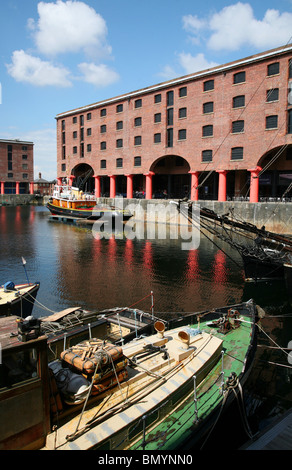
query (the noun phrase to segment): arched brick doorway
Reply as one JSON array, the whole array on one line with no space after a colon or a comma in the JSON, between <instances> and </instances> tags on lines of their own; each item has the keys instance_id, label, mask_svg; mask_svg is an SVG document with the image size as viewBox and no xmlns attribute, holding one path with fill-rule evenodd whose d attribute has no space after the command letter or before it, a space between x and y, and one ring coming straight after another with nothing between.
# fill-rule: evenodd
<instances>
[{"instance_id":1,"label":"arched brick doorway","mask_svg":"<svg viewBox=\"0 0 292 470\"><path fill-rule=\"evenodd\" d=\"M73 185L73 186L77 187L83 191L86 192L93 193L95 189L95 182L93 177L94 173L93 169L90 165L83 163L74 167L71 172L71 175L74 176Z\"/></svg>"},{"instance_id":2,"label":"arched brick doorway","mask_svg":"<svg viewBox=\"0 0 292 470\"><path fill-rule=\"evenodd\" d=\"M185 159L180 156L174 155L168 155L170 156L165 156L158 159L151 165L150 171L154 173L152 181L153 194L153 198L182 198L186 196L189 198L191 186L190 165Z\"/></svg>"}]
</instances>

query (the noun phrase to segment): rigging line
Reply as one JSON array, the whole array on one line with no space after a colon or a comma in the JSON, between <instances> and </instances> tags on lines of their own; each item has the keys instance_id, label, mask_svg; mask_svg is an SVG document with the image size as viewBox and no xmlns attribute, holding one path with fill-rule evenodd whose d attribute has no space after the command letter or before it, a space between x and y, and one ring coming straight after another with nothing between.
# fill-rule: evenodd
<instances>
[{"instance_id":1,"label":"rigging line","mask_svg":"<svg viewBox=\"0 0 292 470\"><path fill-rule=\"evenodd\" d=\"M264 82L266 78L265 76L255 91L246 105L242 110L236 120L236 121L240 120L240 119L253 99ZM210 170L209 172L202 182L198 185L196 189L197 189L203 185L204 183L215 170ZM221 143L219 145L217 149L215 150L214 155L214 157L230 134L230 132L228 132ZM267 98L271 95L275 88L272 88L272 89L268 91ZM206 164L205 169L209 164L210 162ZM286 43L289 44L289 43L290 42Z\"/></svg>"}]
</instances>

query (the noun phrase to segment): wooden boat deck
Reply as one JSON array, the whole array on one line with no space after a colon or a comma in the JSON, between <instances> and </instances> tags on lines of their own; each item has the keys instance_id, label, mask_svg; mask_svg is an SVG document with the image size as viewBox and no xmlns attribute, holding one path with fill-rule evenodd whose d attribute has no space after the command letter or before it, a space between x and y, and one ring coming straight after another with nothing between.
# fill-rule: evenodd
<instances>
[{"instance_id":1,"label":"wooden boat deck","mask_svg":"<svg viewBox=\"0 0 292 470\"><path fill-rule=\"evenodd\" d=\"M119 443L124 441L126 430L132 423L134 427L142 417L156 408L159 402L161 404L186 384L192 382L193 375L204 375L207 364L214 359L214 355L220 355L222 346L222 340L204 332L190 338L190 344L187 349L183 348L181 343L178 339L177 335L181 328L171 332L171 337L167 331L165 337L161 339L156 335L125 345L123 351L126 357L132 359L139 354L143 355L147 346L165 346L169 356L165 359L161 353L144 357L137 362L137 367L128 367L129 379L121 383L109 391L100 395L98 400L85 411L79 424L80 414L59 427L56 433L49 435L47 439L46 450L57 448L61 450L78 449L82 450L94 448L104 441L114 433L117 446L119 449ZM66 436L74 434L77 428L84 431L76 435L73 440L68 440ZM123 444L121 448L127 448Z\"/></svg>"}]
</instances>

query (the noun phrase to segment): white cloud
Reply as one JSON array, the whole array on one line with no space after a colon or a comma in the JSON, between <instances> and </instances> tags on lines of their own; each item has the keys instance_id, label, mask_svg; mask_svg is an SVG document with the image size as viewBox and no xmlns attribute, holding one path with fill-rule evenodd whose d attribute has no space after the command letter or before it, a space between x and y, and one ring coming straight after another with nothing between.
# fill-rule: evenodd
<instances>
[{"instance_id":1,"label":"white cloud","mask_svg":"<svg viewBox=\"0 0 292 470\"><path fill-rule=\"evenodd\" d=\"M291 38L292 13L286 12L281 13L277 10L268 8L262 20L255 18L253 10L250 4L238 2L238 3L225 7L217 13L213 14L207 19L205 18L201 19L196 16L189 15L183 18L184 28L191 33L196 42L204 35L208 34L209 38L206 42L209 49L216 50L237 50L241 47L246 45L253 46L259 49L263 49L280 46L286 44Z\"/></svg>"},{"instance_id":2,"label":"white cloud","mask_svg":"<svg viewBox=\"0 0 292 470\"><path fill-rule=\"evenodd\" d=\"M105 20L91 7L82 2L69 0L65 2L58 0L54 3L39 2L38 7L39 18L37 24L33 19L29 19L28 26L32 29L35 42L40 52L50 56L62 53L83 51L95 57L111 53L111 47L106 43L107 29Z\"/></svg>"},{"instance_id":3,"label":"white cloud","mask_svg":"<svg viewBox=\"0 0 292 470\"><path fill-rule=\"evenodd\" d=\"M26 82L38 86L52 86L67 87L72 85L68 77L70 73L66 68L62 66L58 67L47 61L43 61L39 58L31 55L22 50L13 51L12 59L12 63L7 65L8 72L17 82Z\"/></svg>"},{"instance_id":4,"label":"white cloud","mask_svg":"<svg viewBox=\"0 0 292 470\"><path fill-rule=\"evenodd\" d=\"M204 54L200 53L195 56L193 56L189 53L181 53L180 55L179 53L179 58L181 66L183 67L187 74L193 73L197 71L205 70L217 66L215 65L219 65L215 62L210 62L205 58Z\"/></svg>"},{"instance_id":5,"label":"white cloud","mask_svg":"<svg viewBox=\"0 0 292 470\"><path fill-rule=\"evenodd\" d=\"M85 62L78 65L79 70L83 73L83 80L88 83L92 84L96 86L101 87L107 86L119 80L119 75L115 71L111 69L106 65L102 64L97 65L93 63L85 63Z\"/></svg>"},{"instance_id":6,"label":"white cloud","mask_svg":"<svg viewBox=\"0 0 292 470\"><path fill-rule=\"evenodd\" d=\"M57 167L56 160L57 162L56 151L57 146L56 139L56 128L46 128L48 129L35 130L30 132L26 135L21 137L22 139L34 142L34 178L38 178L39 173L42 172L42 178L49 180L54 180L57 176Z\"/></svg>"}]
</instances>

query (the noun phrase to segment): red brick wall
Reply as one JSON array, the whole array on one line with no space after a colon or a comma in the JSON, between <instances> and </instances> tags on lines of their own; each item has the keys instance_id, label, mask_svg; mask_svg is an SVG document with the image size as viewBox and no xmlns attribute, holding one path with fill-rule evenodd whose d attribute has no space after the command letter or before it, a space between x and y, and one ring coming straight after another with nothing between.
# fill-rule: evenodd
<instances>
[{"instance_id":1,"label":"red brick wall","mask_svg":"<svg viewBox=\"0 0 292 470\"><path fill-rule=\"evenodd\" d=\"M147 173L156 160L163 156L174 155L180 156L187 160L192 171L227 170L249 169L255 167L269 150L292 142L292 135L287 133L288 62L292 55L292 51L242 65L234 63L222 70L171 86L167 83L150 91L141 90L136 96L117 97L115 101L104 105L97 103L96 108L81 110L73 110L71 115L57 117L57 167L58 177L66 176L66 172L61 170L61 165L66 164L68 175L75 166L81 163L86 163L93 167L95 175L118 175ZM166 95L169 90L174 90L173 120L173 148L166 148ZM240 134L231 134L232 121L243 118L245 125L244 132ZM79 118L82 113L84 117L84 158L80 158L80 129ZM278 115L278 128L266 131L266 117L270 115ZM279 87L279 100L267 104L266 99L267 90ZM231 147L244 147L243 160L231 161ZM267 65L275 62L280 62L280 73L271 77L267 76ZM245 95L245 108L232 109L233 96ZM246 71L246 82L233 85L233 74L241 71ZM65 123L66 160L62 160L62 134L61 125L63 119ZM213 150L213 161L207 164L202 162L202 150ZM214 101L214 113L203 114L203 102ZM202 137L202 126L213 124L213 137ZM203 92L203 82L214 78L214 91ZM187 116L184 120L177 117L180 107L187 107ZM186 129L186 140L178 141L178 129ZM187 97L178 98L179 88L187 86ZM142 163L141 167L134 167L134 156L141 156ZM134 127L134 117L142 117L142 127ZM134 136L142 136L142 146L134 146ZM134 102L137 98L142 98L142 108L135 109ZM161 112L161 123L154 124L154 114ZM123 139L123 148L116 149L116 141L119 137ZM161 132L161 143L154 143L154 134ZM116 168L116 158L123 158L123 168ZM157 94L161 94L161 103L155 105L153 97ZM116 107L118 103L123 103L123 113L116 113ZM104 158L107 162L107 169L101 169L99 163ZM123 130L116 130L117 121L123 121ZM106 141L107 150L100 150L100 141ZM106 124L107 130L105 134L100 134L100 126ZM100 112L105 107L107 111L106 117L100 117ZM91 137L87 136L87 128L91 128ZM73 146L77 146L77 155L73 154ZM77 116L77 124L73 124L73 116ZM77 131L77 139L73 139L73 131ZM91 152L87 152L87 144L91 144ZM87 113L91 113L91 120L87 120Z\"/></svg>"},{"instance_id":2,"label":"red brick wall","mask_svg":"<svg viewBox=\"0 0 292 470\"><path fill-rule=\"evenodd\" d=\"M23 182L28 183L33 182L34 176L34 163L33 144L28 142L0 141L0 181L5 182ZM8 170L8 145L12 145L12 170ZM8 173L12 173L13 177L8 178ZM27 159L23 159L23 155L27 155ZM28 150L22 150L25 145ZM27 178L22 177L25 174L27 174ZM23 168L23 165L27 165L27 168Z\"/></svg>"}]
</instances>

